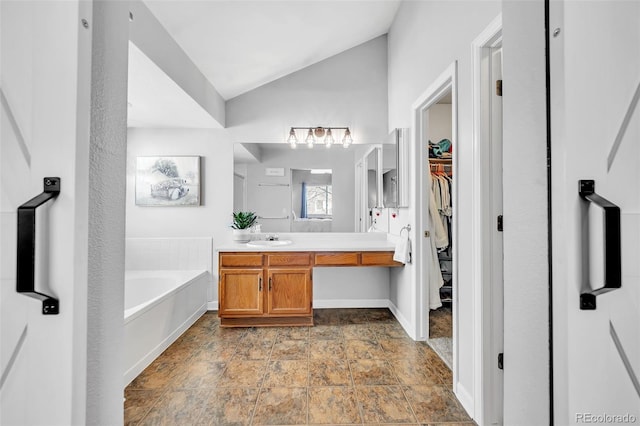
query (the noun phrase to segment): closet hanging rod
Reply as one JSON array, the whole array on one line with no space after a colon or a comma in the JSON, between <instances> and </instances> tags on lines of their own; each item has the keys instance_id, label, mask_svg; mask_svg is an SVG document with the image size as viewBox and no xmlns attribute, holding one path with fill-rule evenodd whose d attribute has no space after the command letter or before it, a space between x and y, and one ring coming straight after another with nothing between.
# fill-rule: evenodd
<instances>
[{"instance_id":1,"label":"closet hanging rod","mask_svg":"<svg viewBox=\"0 0 640 426\"><path fill-rule=\"evenodd\" d=\"M287 187L291 186L287 183L258 183L258 186L274 186Z\"/></svg>"}]
</instances>

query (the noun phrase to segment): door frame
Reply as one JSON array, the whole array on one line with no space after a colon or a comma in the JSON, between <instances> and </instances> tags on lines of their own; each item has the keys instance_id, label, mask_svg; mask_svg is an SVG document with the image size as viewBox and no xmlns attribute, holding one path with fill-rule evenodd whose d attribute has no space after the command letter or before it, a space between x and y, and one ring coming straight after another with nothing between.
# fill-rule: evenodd
<instances>
[{"instance_id":1,"label":"door frame","mask_svg":"<svg viewBox=\"0 0 640 426\"><path fill-rule=\"evenodd\" d=\"M416 277L417 281L416 290L416 301L417 323L416 332L418 340L427 340L429 333L428 317L429 313L429 297L428 282L431 251L430 240L423 237L423 232L430 231L428 216L429 208L429 198L426 192L429 186L427 174L429 170L428 157L424 155L427 151L422 142L428 128L428 124L425 114L427 110L438 102L446 92L451 91L452 103L452 163L453 171L457 170L458 129L458 121L457 92L458 88L457 75L457 61L453 61L412 105L413 152L417 181L415 197L417 204L414 223L418 224L416 234ZM453 242L452 259L452 283L453 301L452 306L453 328L453 390L457 393L458 359L458 348L457 287L457 255L458 251L457 236L458 223L457 212L457 185L453 185L452 206L452 238ZM468 400L463 405L468 406Z\"/></svg>"},{"instance_id":2,"label":"door frame","mask_svg":"<svg viewBox=\"0 0 640 426\"><path fill-rule=\"evenodd\" d=\"M491 424L495 414L492 407L496 397L502 397L497 381L501 379L495 368L497 360L494 351L494 342L498 339L503 339L504 328L498 329L494 325L492 319L495 309L501 310L504 318L503 300L498 300L503 291L496 291L495 286L504 284L495 282L493 268L497 259L492 247L492 235L495 224L493 216L492 194L498 190L503 192L502 188L496 188L491 184L498 173L502 176L502 170L494 170L491 166L495 160L491 138L491 99L490 94L492 90L490 65L487 65L493 49L502 47L502 14L499 14L476 38L471 44L473 85L472 90L473 120L473 164L472 233L473 249L472 266L474 281L473 289L474 319L474 382L475 418L479 425Z\"/></svg>"}]
</instances>

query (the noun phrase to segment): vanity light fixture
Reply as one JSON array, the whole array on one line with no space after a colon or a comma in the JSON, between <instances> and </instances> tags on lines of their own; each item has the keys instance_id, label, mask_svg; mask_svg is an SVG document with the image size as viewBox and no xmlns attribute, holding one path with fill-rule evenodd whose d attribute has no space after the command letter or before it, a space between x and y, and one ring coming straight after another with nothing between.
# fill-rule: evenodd
<instances>
[{"instance_id":1,"label":"vanity light fixture","mask_svg":"<svg viewBox=\"0 0 640 426\"><path fill-rule=\"evenodd\" d=\"M326 148L330 148L333 145L340 143L346 148L353 143L353 141L349 127L291 127L287 141L290 144L291 148L295 148L300 142L297 137L296 130L306 131L307 135L304 140L304 143L310 148L318 144L324 144ZM343 136L338 143L332 133L337 130L344 130Z\"/></svg>"}]
</instances>

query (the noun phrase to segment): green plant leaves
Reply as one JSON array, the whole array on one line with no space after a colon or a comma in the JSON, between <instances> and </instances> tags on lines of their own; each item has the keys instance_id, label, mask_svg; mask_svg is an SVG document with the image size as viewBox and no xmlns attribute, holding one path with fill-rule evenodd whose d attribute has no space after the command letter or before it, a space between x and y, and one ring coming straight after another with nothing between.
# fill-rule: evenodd
<instances>
[{"instance_id":1,"label":"green plant leaves","mask_svg":"<svg viewBox=\"0 0 640 426\"><path fill-rule=\"evenodd\" d=\"M257 215L253 212L233 212L233 223L231 227L234 229L245 229L249 228L254 225L257 220Z\"/></svg>"}]
</instances>

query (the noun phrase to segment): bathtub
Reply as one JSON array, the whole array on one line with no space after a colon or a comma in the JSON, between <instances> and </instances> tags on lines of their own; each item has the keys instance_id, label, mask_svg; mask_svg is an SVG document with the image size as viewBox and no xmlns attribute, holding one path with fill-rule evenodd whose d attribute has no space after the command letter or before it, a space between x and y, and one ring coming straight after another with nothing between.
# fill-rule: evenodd
<instances>
[{"instance_id":1,"label":"bathtub","mask_svg":"<svg viewBox=\"0 0 640 426\"><path fill-rule=\"evenodd\" d=\"M124 386L126 386L203 314L207 307L207 288L211 281L211 274L205 270L175 270L141 271L137 270L125 272L124 350L125 371L124 376Z\"/></svg>"}]
</instances>

